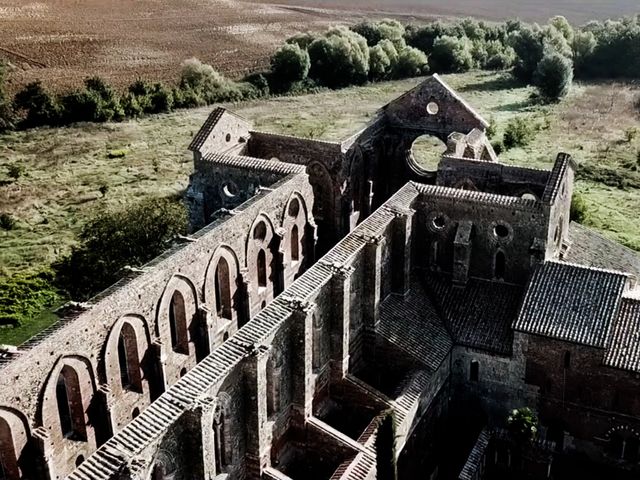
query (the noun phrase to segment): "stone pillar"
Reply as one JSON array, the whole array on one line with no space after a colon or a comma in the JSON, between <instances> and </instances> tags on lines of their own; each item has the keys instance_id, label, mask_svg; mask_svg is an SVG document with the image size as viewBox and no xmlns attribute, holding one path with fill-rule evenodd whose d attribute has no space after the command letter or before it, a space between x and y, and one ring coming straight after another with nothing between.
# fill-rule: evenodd
<instances>
[{"instance_id":1,"label":"stone pillar","mask_svg":"<svg viewBox=\"0 0 640 480\"><path fill-rule=\"evenodd\" d=\"M292 360L293 364L291 370L293 381L293 396L292 400L294 412L300 421L300 426L304 425L306 419L312 415L313 393L314 388L312 375L313 371L312 360L313 354L312 350L313 332L313 316L317 306L313 303L309 303L292 300L290 304L294 311L291 318L292 324L291 330L293 351Z\"/></svg>"},{"instance_id":2,"label":"stone pillar","mask_svg":"<svg viewBox=\"0 0 640 480\"><path fill-rule=\"evenodd\" d=\"M34 450L38 453L37 465L32 465L38 474L37 479L48 480L57 478L54 471L52 471L51 466L53 462L53 454L48 430L45 427L41 426L32 431L32 441L34 446Z\"/></svg>"},{"instance_id":3,"label":"stone pillar","mask_svg":"<svg viewBox=\"0 0 640 480\"><path fill-rule=\"evenodd\" d=\"M215 407L215 397L207 396L202 398L198 399L197 404L201 411L200 422L202 445L203 476L205 480L213 480L217 474L216 469L213 426Z\"/></svg>"},{"instance_id":4,"label":"stone pillar","mask_svg":"<svg viewBox=\"0 0 640 480\"><path fill-rule=\"evenodd\" d=\"M410 288L411 275L412 227L413 217L416 211L412 210L400 211L395 213L393 233L393 249L392 256L393 262L392 277L392 292L397 294L406 295Z\"/></svg>"},{"instance_id":5,"label":"stone pillar","mask_svg":"<svg viewBox=\"0 0 640 480\"><path fill-rule=\"evenodd\" d=\"M337 382L341 381L345 376L349 369L349 344L351 301L350 303L352 275L354 268L335 265L333 268L334 274L332 279L333 313L330 317L330 349L331 371L332 381Z\"/></svg>"},{"instance_id":6,"label":"stone pillar","mask_svg":"<svg viewBox=\"0 0 640 480\"><path fill-rule=\"evenodd\" d=\"M205 343L208 348L208 352L211 353L216 348L217 334L217 330L218 326L216 317L211 309L208 305L200 305L198 311L198 317L203 335L203 343Z\"/></svg>"},{"instance_id":7,"label":"stone pillar","mask_svg":"<svg viewBox=\"0 0 640 480\"><path fill-rule=\"evenodd\" d=\"M275 299L285 288L285 273L287 266L285 262L286 257L285 252L286 245L284 240L286 233L285 229L281 227L275 229L275 235L272 241L274 242L273 249L274 255L273 278L274 276L273 295Z\"/></svg>"},{"instance_id":8,"label":"stone pillar","mask_svg":"<svg viewBox=\"0 0 640 480\"><path fill-rule=\"evenodd\" d=\"M166 347L160 339L156 339L150 346L151 353L154 359L154 364L157 366L156 369L157 378L155 380L156 385L157 385L153 400L154 400L170 387L167 378L166 370L167 354L165 349Z\"/></svg>"},{"instance_id":9,"label":"stone pillar","mask_svg":"<svg viewBox=\"0 0 640 480\"><path fill-rule=\"evenodd\" d=\"M243 318L239 324L243 325L249 321L254 316L253 307L253 298L255 294L253 290L253 283L251 280L250 273L248 268L241 268L240 273L242 288L243 308L240 314Z\"/></svg>"},{"instance_id":10,"label":"stone pillar","mask_svg":"<svg viewBox=\"0 0 640 480\"><path fill-rule=\"evenodd\" d=\"M318 239L317 232L317 225L310 220L305 226L305 230L304 237L306 243L304 245L304 258L303 258L305 270L311 267L315 263L316 257L316 247Z\"/></svg>"},{"instance_id":11,"label":"stone pillar","mask_svg":"<svg viewBox=\"0 0 640 480\"><path fill-rule=\"evenodd\" d=\"M268 428L267 401L267 364L269 356L269 348L260 345L244 363L244 367L247 389L247 395L246 400L247 404L246 445L246 474L248 479L260 480L263 472L270 464L270 440Z\"/></svg>"},{"instance_id":12,"label":"stone pillar","mask_svg":"<svg viewBox=\"0 0 640 480\"><path fill-rule=\"evenodd\" d=\"M365 331L375 331L379 318L379 306L381 299L382 250L386 239L382 234L377 236L367 238L367 244L364 251L365 255L365 267L363 299L363 318Z\"/></svg>"},{"instance_id":13,"label":"stone pillar","mask_svg":"<svg viewBox=\"0 0 640 480\"><path fill-rule=\"evenodd\" d=\"M93 424L96 437L97 446L99 447L112 437L115 431L111 411L113 403L113 397L110 388L108 384L100 384L91 402L92 413L90 415L90 422Z\"/></svg>"}]
</instances>

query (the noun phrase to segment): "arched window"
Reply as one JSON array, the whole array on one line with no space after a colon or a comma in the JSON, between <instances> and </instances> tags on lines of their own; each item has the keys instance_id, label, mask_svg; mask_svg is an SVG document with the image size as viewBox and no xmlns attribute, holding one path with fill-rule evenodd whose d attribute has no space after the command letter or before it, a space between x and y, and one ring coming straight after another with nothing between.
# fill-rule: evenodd
<instances>
[{"instance_id":1,"label":"arched window","mask_svg":"<svg viewBox=\"0 0 640 480\"><path fill-rule=\"evenodd\" d=\"M297 225L294 225L291 232L291 258L292 262L298 262L300 259L299 231Z\"/></svg>"},{"instance_id":2,"label":"arched window","mask_svg":"<svg viewBox=\"0 0 640 480\"><path fill-rule=\"evenodd\" d=\"M14 445L11 429L7 421L0 417L0 480L16 480L20 478L20 472L17 460L17 456Z\"/></svg>"},{"instance_id":3,"label":"arched window","mask_svg":"<svg viewBox=\"0 0 640 480\"><path fill-rule=\"evenodd\" d=\"M171 342L173 350L179 353L188 354L188 334L186 314L185 303L183 295L177 290L173 294L169 308L169 318L171 338Z\"/></svg>"},{"instance_id":4,"label":"arched window","mask_svg":"<svg viewBox=\"0 0 640 480\"><path fill-rule=\"evenodd\" d=\"M56 387L56 396L61 429L63 436L71 439L86 441L86 434L85 415L78 376L75 370L69 366L64 366L59 374Z\"/></svg>"},{"instance_id":5,"label":"arched window","mask_svg":"<svg viewBox=\"0 0 640 480\"><path fill-rule=\"evenodd\" d=\"M218 406L215 413L213 426L214 434L214 450L216 473L217 474L223 473L225 469L229 466L230 462L228 449L226 443L226 434L227 436L225 421L225 415L222 407Z\"/></svg>"},{"instance_id":6,"label":"arched window","mask_svg":"<svg viewBox=\"0 0 640 480\"><path fill-rule=\"evenodd\" d=\"M565 369L569 369L571 366L571 353L568 351L567 350L564 354L563 364Z\"/></svg>"},{"instance_id":7,"label":"arched window","mask_svg":"<svg viewBox=\"0 0 640 480\"><path fill-rule=\"evenodd\" d=\"M498 251L495 256L494 263L494 278L500 280L504 280L506 268L506 258L504 252Z\"/></svg>"},{"instance_id":8,"label":"arched window","mask_svg":"<svg viewBox=\"0 0 640 480\"><path fill-rule=\"evenodd\" d=\"M470 380L475 382L479 381L479 362L476 360L472 360L470 364Z\"/></svg>"},{"instance_id":9,"label":"arched window","mask_svg":"<svg viewBox=\"0 0 640 480\"><path fill-rule=\"evenodd\" d=\"M225 258L220 258L216 270L214 283L215 285L215 289L216 309L218 317L228 319L232 319L232 304L231 291L230 272L229 265Z\"/></svg>"},{"instance_id":10,"label":"arched window","mask_svg":"<svg viewBox=\"0 0 640 480\"><path fill-rule=\"evenodd\" d=\"M136 334L132 326L128 323L124 323L121 330L118 342L118 356L120 371L121 384L124 389L138 392L142 392L142 379Z\"/></svg>"},{"instance_id":11,"label":"arched window","mask_svg":"<svg viewBox=\"0 0 640 480\"><path fill-rule=\"evenodd\" d=\"M265 249L261 249L258 254L257 259L257 266L258 286L261 288L267 288L267 269L266 254L264 250Z\"/></svg>"}]
</instances>

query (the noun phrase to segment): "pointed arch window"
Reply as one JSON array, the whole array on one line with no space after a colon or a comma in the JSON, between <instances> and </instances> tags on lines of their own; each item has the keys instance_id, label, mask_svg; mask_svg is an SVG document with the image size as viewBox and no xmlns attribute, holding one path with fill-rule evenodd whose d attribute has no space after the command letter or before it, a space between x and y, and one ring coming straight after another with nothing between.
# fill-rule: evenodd
<instances>
[{"instance_id":1,"label":"pointed arch window","mask_svg":"<svg viewBox=\"0 0 640 480\"><path fill-rule=\"evenodd\" d=\"M232 319L232 304L231 291L230 270L228 262L225 258L220 258L216 269L215 278L215 289L216 309L218 317L228 319L228 320Z\"/></svg>"},{"instance_id":2,"label":"pointed arch window","mask_svg":"<svg viewBox=\"0 0 640 480\"><path fill-rule=\"evenodd\" d=\"M56 387L56 397L61 430L64 437L79 440L86 441L86 434L85 415L79 381L77 373L72 367L67 365L63 367L58 376Z\"/></svg>"},{"instance_id":3,"label":"pointed arch window","mask_svg":"<svg viewBox=\"0 0 640 480\"><path fill-rule=\"evenodd\" d=\"M267 288L267 281L268 277L267 272L267 268L266 253L264 249L262 249L258 252L257 261L257 268L258 286L261 288Z\"/></svg>"},{"instance_id":4,"label":"pointed arch window","mask_svg":"<svg viewBox=\"0 0 640 480\"><path fill-rule=\"evenodd\" d=\"M291 232L291 244L290 248L291 254L291 258L292 262L298 262L300 259L300 252L299 231L298 226L294 225Z\"/></svg>"},{"instance_id":5,"label":"pointed arch window","mask_svg":"<svg viewBox=\"0 0 640 480\"><path fill-rule=\"evenodd\" d=\"M121 330L118 342L118 357L119 363L121 384L123 389L139 392L142 392L142 379L136 333L134 329L129 323L124 323Z\"/></svg>"},{"instance_id":6,"label":"pointed arch window","mask_svg":"<svg viewBox=\"0 0 640 480\"><path fill-rule=\"evenodd\" d=\"M188 331L186 315L185 301L183 296L177 289L173 294L169 307L169 317L171 340L172 349L179 353L188 354Z\"/></svg>"},{"instance_id":7,"label":"pointed arch window","mask_svg":"<svg viewBox=\"0 0 640 480\"><path fill-rule=\"evenodd\" d=\"M498 251L495 256L494 263L494 278L500 280L504 280L505 276L506 268L506 258L504 252Z\"/></svg>"},{"instance_id":8,"label":"pointed arch window","mask_svg":"<svg viewBox=\"0 0 640 480\"><path fill-rule=\"evenodd\" d=\"M15 450L11 429L7 421L0 417L0 480L11 480L20 478L20 472L17 460L18 457Z\"/></svg>"}]
</instances>

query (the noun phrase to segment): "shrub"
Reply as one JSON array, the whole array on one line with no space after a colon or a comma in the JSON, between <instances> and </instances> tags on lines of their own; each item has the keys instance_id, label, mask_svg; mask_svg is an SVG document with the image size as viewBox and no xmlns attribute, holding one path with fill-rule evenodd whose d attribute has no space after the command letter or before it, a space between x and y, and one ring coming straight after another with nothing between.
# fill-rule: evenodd
<instances>
[{"instance_id":1,"label":"shrub","mask_svg":"<svg viewBox=\"0 0 640 480\"><path fill-rule=\"evenodd\" d=\"M120 104L120 100L114 90L99 77L94 77L85 80L85 89L72 92L65 95L61 98L62 110L62 116L61 121L64 123L71 123L83 121L102 122L113 120L120 120L124 118L124 111Z\"/></svg>"},{"instance_id":2,"label":"shrub","mask_svg":"<svg viewBox=\"0 0 640 480\"><path fill-rule=\"evenodd\" d=\"M149 96L149 106L147 110L150 113L161 113L170 112L173 108L174 104L173 91L160 82L156 82L151 89Z\"/></svg>"},{"instance_id":3,"label":"shrub","mask_svg":"<svg viewBox=\"0 0 640 480\"><path fill-rule=\"evenodd\" d=\"M286 40L286 44L295 44L303 49L307 49L312 42L317 38L313 33L305 32L307 33L300 33L293 36Z\"/></svg>"},{"instance_id":4,"label":"shrub","mask_svg":"<svg viewBox=\"0 0 640 480\"><path fill-rule=\"evenodd\" d=\"M22 127L34 127L44 125L54 125L58 123L60 118L60 108L55 96L51 95L42 85L40 81L36 81L27 85L20 91L16 95L14 99L14 107L19 111L25 112L25 118L22 123Z\"/></svg>"},{"instance_id":5,"label":"shrub","mask_svg":"<svg viewBox=\"0 0 640 480\"><path fill-rule=\"evenodd\" d=\"M9 231L13 229L16 225L16 221L14 217L10 214L5 212L1 213L0 214L0 227L4 230Z\"/></svg>"},{"instance_id":6,"label":"shrub","mask_svg":"<svg viewBox=\"0 0 640 480\"><path fill-rule=\"evenodd\" d=\"M394 76L397 78L403 78L421 76L429 72L429 66L427 57L424 53L417 49L412 47L406 47L399 53L396 66L394 70Z\"/></svg>"},{"instance_id":7,"label":"shrub","mask_svg":"<svg viewBox=\"0 0 640 480\"><path fill-rule=\"evenodd\" d=\"M516 55L516 59L513 73L515 77L524 82L528 83L532 82L534 74L538 66L544 55L544 45L541 30L534 30L531 28L527 27L519 30L513 33L510 38L510 43Z\"/></svg>"},{"instance_id":8,"label":"shrub","mask_svg":"<svg viewBox=\"0 0 640 480\"><path fill-rule=\"evenodd\" d=\"M206 102L199 91L197 91L191 88L173 88L174 108L193 108L202 106L206 105Z\"/></svg>"},{"instance_id":9,"label":"shrub","mask_svg":"<svg viewBox=\"0 0 640 480\"><path fill-rule=\"evenodd\" d=\"M503 140L496 140L492 142L491 143L491 144L493 148L496 155L501 155L505 150L505 148Z\"/></svg>"},{"instance_id":10,"label":"shrub","mask_svg":"<svg viewBox=\"0 0 640 480\"><path fill-rule=\"evenodd\" d=\"M363 83L367 80L369 71L369 50L365 38L358 34L343 27L331 28L324 36L315 40L309 47L309 53L311 61L310 76L324 85L334 88Z\"/></svg>"},{"instance_id":11,"label":"shrub","mask_svg":"<svg viewBox=\"0 0 640 480\"><path fill-rule=\"evenodd\" d=\"M489 140L493 139L497 133L497 122L496 122L494 117L492 115L489 122L489 126L486 130L486 135Z\"/></svg>"},{"instance_id":12,"label":"shrub","mask_svg":"<svg viewBox=\"0 0 640 480\"><path fill-rule=\"evenodd\" d=\"M185 208L175 200L151 198L122 210L103 212L87 223L80 234L80 244L74 248L69 256L63 259L55 265L57 283L75 299L80 300L90 297L116 281L123 275L125 266L138 266L147 262L164 251L175 236L184 233L187 225Z\"/></svg>"},{"instance_id":13,"label":"shrub","mask_svg":"<svg viewBox=\"0 0 640 480\"><path fill-rule=\"evenodd\" d=\"M638 129L634 127L631 127L625 130L625 139L627 143L631 143L638 137L638 133L639 133Z\"/></svg>"},{"instance_id":14,"label":"shrub","mask_svg":"<svg viewBox=\"0 0 640 480\"><path fill-rule=\"evenodd\" d=\"M387 53L379 44L370 48L370 52L369 56L370 60L369 74L371 79L377 81L387 78L391 72L391 61Z\"/></svg>"},{"instance_id":15,"label":"shrub","mask_svg":"<svg viewBox=\"0 0 640 480\"><path fill-rule=\"evenodd\" d=\"M506 46L501 42L497 40L490 40L486 45L487 59L483 66L485 68L492 70L503 70L512 67L515 61L515 51L510 46Z\"/></svg>"},{"instance_id":16,"label":"shrub","mask_svg":"<svg viewBox=\"0 0 640 480\"><path fill-rule=\"evenodd\" d=\"M41 272L36 274L18 274L9 279L0 279L0 325L9 325L18 326L36 316L44 310L54 307L60 300L60 295L52 284L53 276L51 272Z\"/></svg>"},{"instance_id":17,"label":"shrub","mask_svg":"<svg viewBox=\"0 0 640 480\"><path fill-rule=\"evenodd\" d=\"M352 27L352 30L366 39L369 46L373 47L383 40L389 40L398 51L405 47L406 43L404 38L405 34L405 28L401 23L396 20L390 19L385 19L378 22L370 22L368 21L360 23Z\"/></svg>"},{"instance_id":18,"label":"shrub","mask_svg":"<svg viewBox=\"0 0 640 480\"><path fill-rule=\"evenodd\" d=\"M14 128L14 113L10 102L5 90L5 83L6 67L4 63L0 60L0 132Z\"/></svg>"},{"instance_id":19,"label":"shrub","mask_svg":"<svg viewBox=\"0 0 640 480\"><path fill-rule=\"evenodd\" d=\"M211 65L205 64L195 58L183 61L180 85L182 89L195 91L207 104L213 103L219 99L222 93L226 90L228 82L221 74L214 70Z\"/></svg>"},{"instance_id":20,"label":"shrub","mask_svg":"<svg viewBox=\"0 0 640 480\"><path fill-rule=\"evenodd\" d=\"M269 81L267 77L270 74L266 73L254 73L249 75L244 78L244 81L254 86L261 96L267 96L270 94L270 90Z\"/></svg>"},{"instance_id":21,"label":"shrub","mask_svg":"<svg viewBox=\"0 0 640 480\"><path fill-rule=\"evenodd\" d=\"M549 21L549 25L554 27L565 39L569 44L573 41L574 37L574 32L573 28L565 17L559 15L552 17Z\"/></svg>"},{"instance_id":22,"label":"shrub","mask_svg":"<svg viewBox=\"0 0 640 480\"><path fill-rule=\"evenodd\" d=\"M433 50L434 44L437 38L449 34L449 29L445 24L440 21L436 21L423 26L411 26L407 27L405 37L408 45L418 49L427 54L430 54Z\"/></svg>"},{"instance_id":23,"label":"shrub","mask_svg":"<svg viewBox=\"0 0 640 480\"><path fill-rule=\"evenodd\" d=\"M540 62L536 70L534 77L534 82L543 98L557 100L567 95L572 84L573 78L573 66L571 60L557 53L547 53Z\"/></svg>"},{"instance_id":24,"label":"shrub","mask_svg":"<svg viewBox=\"0 0 640 480\"><path fill-rule=\"evenodd\" d=\"M520 408L512 411L507 420L508 428L510 434L513 439L518 445L523 446L529 444L534 439L537 432L538 419L534 413L528 408Z\"/></svg>"},{"instance_id":25,"label":"shrub","mask_svg":"<svg viewBox=\"0 0 640 480\"><path fill-rule=\"evenodd\" d=\"M570 220L579 223L585 223L588 217L588 212L587 205L585 201L583 196L578 192L574 192L573 195L570 208Z\"/></svg>"},{"instance_id":26,"label":"shrub","mask_svg":"<svg viewBox=\"0 0 640 480\"><path fill-rule=\"evenodd\" d=\"M592 32L584 31L577 31L574 36L571 45L574 68L577 72L581 72L585 66L590 61L597 44L596 38Z\"/></svg>"},{"instance_id":27,"label":"shrub","mask_svg":"<svg viewBox=\"0 0 640 480\"><path fill-rule=\"evenodd\" d=\"M140 116L144 113L144 108L140 104L139 99L142 98L128 92L121 97L120 103L125 117L130 118L136 118Z\"/></svg>"},{"instance_id":28,"label":"shrub","mask_svg":"<svg viewBox=\"0 0 640 480\"><path fill-rule=\"evenodd\" d=\"M15 181L19 179L25 172L25 166L17 163L13 163L15 164L10 164L7 168L8 177Z\"/></svg>"},{"instance_id":29,"label":"shrub","mask_svg":"<svg viewBox=\"0 0 640 480\"><path fill-rule=\"evenodd\" d=\"M503 142L506 150L517 147L524 147L531 143L535 135L535 131L533 127L531 127L529 122L521 117L517 117L510 121L507 125L505 129Z\"/></svg>"},{"instance_id":30,"label":"shrub","mask_svg":"<svg viewBox=\"0 0 640 480\"><path fill-rule=\"evenodd\" d=\"M296 44L286 44L278 49L271 59L272 81L272 86L277 90L282 91L287 90L292 83L304 80L308 75L310 67L310 60L309 53Z\"/></svg>"},{"instance_id":31,"label":"shrub","mask_svg":"<svg viewBox=\"0 0 640 480\"><path fill-rule=\"evenodd\" d=\"M467 71L473 67L473 58L471 52L471 43L466 37L460 38L445 35L436 39L433 46L433 51L431 56L432 68L434 71L447 72L462 72Z\"/></svg>"}]
</instances>

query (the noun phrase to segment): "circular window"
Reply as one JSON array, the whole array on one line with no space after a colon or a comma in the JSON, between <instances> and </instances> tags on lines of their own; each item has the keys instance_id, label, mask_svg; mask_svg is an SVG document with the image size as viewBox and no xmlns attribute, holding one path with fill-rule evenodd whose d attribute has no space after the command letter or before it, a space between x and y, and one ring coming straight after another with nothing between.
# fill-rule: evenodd
<instances>
[{"instance_id":1,"label":"circular window","mask_svg":"<svg viewBox=\"0 0 640 480\"><path fill-rule=\"evenodd\" d=\"M227 134L225 138L226 142L230 142L231 140L231 134Z\"/></svg>"},{"instance_id":2,"label":"circular window","mask_svg":"<svg viewBox=\"0 0 640 480\"><path fill-rule=\"evenodd\" d=\"M236 184L232 182L227 182L223 185L222 190L224 195L228 198L233 198L237 196L239 192L238 188Z\"/></svg>"},{"instance_id":3,"label":"circular window","mask_svg":"<svg viewBox=\"0 0 640 480\"><path fill-rule=\"evenodd\" d=\"M439 111L439 106L436 102L430 101L432 102L429 102L426 109L427 109L427 113L430 115L436 115Z\"/></svg>"},{"instance_id":4,"label":"circular window","mask_svg":"<svg viewBox=\"0 0 640 480\"><path fill-rule=\"evenodd\" d=\"M502 224L499 224L494 227L494 235L499 238L503 239L508 237L509 235L509 231L508 227Z\"/></svg>"},{"instance_id":5,"label":"circular window","mask_svg":"<svg viewBox=\"0 0 640 480\"><path fill-rule=\"evenodd\" d=\"M257 241L262 242L266 239L267 230L266 225L264 222L259 222L254 229L253 234L253 239Z\"/></svg>"},{"instance_id":6,"label":"circular window","mask_svg":"<svg viewBox=\"0 0 640 480\"><path fill-rule=\"evenodd\" d=\"M432 224L435 229L442 230L446 225L446 221L444 216L440 215L439 215L432 220Z\"/></svg>"},{"instance_id":7,"label":"circular window","mask_svg":"<svg viewBox=\"0 0 640 480\"><path fill-rule=\"evenodd\" d=\"M297 217L299 213L300 209L300 204L298 200L294 198L290 203L289 206L288 211L288 215L292 217Z\"/></svg>"},{"instance_id":8,"label":"circular window","mask_svg":"<svg viewBox=\"0 0 640 480\"><path fill-rule=\"evenodd\" d=\"M529 193L525 193L520 197L524 200L537 201L537 197L533 194Z\"/></svg>"}]
</instances>

